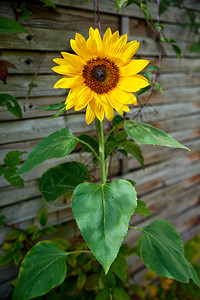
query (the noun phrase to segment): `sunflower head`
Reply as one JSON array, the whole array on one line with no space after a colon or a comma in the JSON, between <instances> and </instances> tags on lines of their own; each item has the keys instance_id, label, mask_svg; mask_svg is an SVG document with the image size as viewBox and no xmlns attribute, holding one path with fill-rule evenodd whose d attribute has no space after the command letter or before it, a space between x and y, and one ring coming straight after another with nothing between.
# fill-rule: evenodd
<instances>
[{"instance_id":1,"label":"sunflower head","mask_svg":"<svg viewBox=\"0 0 200 300\"><path fill-rule=\"evenodd\" d=\"M149 85L148 80L141 75L137 75L141 70L145 68L149 61L140 59L131 59L138 49L139 45L138 41L132 41L127 43L127 34L120 37L117 30L113 35L109 27L106 32L102 40L98 29L89 28L89 37L86 41L82 35L76 33L75 40L71 39L70 43L72 48L76 55L65 52L61 52L63 58L57 58L53 61L59 65L51 68L56 72L65 76L54 84L54 88L58 88L71 89L65 102L67 110L74 107L75 111L79 111L86 107L86 121L89 125L96 117L102 122L105 115L110 122L113 118L115 109L122 116L124 111L128 113L129 109L128 104L132 104L137 105L137 100L133 93Z\"/></svg>"}]
</instances>

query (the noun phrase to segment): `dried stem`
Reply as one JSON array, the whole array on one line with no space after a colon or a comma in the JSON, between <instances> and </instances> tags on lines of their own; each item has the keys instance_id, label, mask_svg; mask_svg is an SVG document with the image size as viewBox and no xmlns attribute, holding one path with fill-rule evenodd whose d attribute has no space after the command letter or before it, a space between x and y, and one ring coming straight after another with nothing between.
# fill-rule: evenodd
<instances>
[{"instance_id":1,"label":"dried stem","mask_svg":"<svg viewBox=\"0 0 200 300\"><path fill-rule=\"evenodd\" d=\"M100 15L99 7L98 2L98 0L96 0L96 5L98 20L98 25L101 37L102 38L103 38L101 26Z\"/></svg>"},{"instance_id":2,"label":"dried stem","mask_svg":"<svg viewBox=\"0 0 200 300\"><path fill-rule=\"evenodd\" d=\"M155 83L159 72L159 70L156 70L155 74L153 79L151 92L149 96L148 96L146 100L137 112L134 117L135 118L140 114L141 114L142 109L148 104L154 92L155 87ZM161 36L160 31L158 31L158 35L159 49L159 53L157 67L160 68L162 56L162 51ZM159 14L160 3L160 0L157 0L157 23L161 22L160 21Z\"/></svg>"}]
</instances>

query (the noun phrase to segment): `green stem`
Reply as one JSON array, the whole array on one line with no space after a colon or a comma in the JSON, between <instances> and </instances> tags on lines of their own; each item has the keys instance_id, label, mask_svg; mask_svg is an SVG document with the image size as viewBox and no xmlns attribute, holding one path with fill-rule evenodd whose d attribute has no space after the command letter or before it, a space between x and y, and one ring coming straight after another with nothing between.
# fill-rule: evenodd
<instances>
[{"instance_id":1,"label":"green stem","mask_svg":"<svg viewBox=\"0 0 200 300\"><path fill-rule=\"evenodd\" d=\"M86 142L81 140L82 139L76 138L78 142L82 143L83 144L89 148L93 153L99 161L101 161L100 157L99 157L94 149Z\"/></svg>"},{"instance_id":2,"label":"green stem","mask_svg":"<svg viewBox=\"0 0 200 300\"><path fill-rule=\"evenodd\" d=\"M106 163L106 179L108 175L109 163L108 158L107 156Z\"/></svg>"},{"instance_id":3,"label":"green stem","mask_svg":"<svg viewBox=\"0 0 200 300\"><path fill-rule=\"evenodd\" d=\"M137 227L133 226L129 226L129 228L138 230L142 230L142 228Z\"/></svg>"},{"instance_id":4,"label":"green stem","mask_svg":"<svg viewBox=\"0 0 200 300\"><path fill-rule=\"evenodd\" d=\"M87 250L78 250L80 251L76 251L66 252L66 255L69 255L83 253L93 253L91 251Z\"/></svg>"},{"instance_id":5,"label":"green stem","mask_svg":"<svg viewBox=\"0 0 200 300\"><path fill-rule=\"evenodd\" d=\"M104 141L105 144L106 142L110 136L111 134L116 128L112 128L108 133L105 138Z\"/></svg>"},{"instance_id":6,"label":"green stem","mask_svg":"<svg viewBox=\"0 0 200 300\"><path fill-rule=\"evenodd\" d=\"M104 160L105 160L104 147L104 138L102 122L101 122L96 118L98 132L99 140L99 151L100 157L101 173L101 183L104 184L106 183L105 165Z\"/></svg>"}]
</instances>

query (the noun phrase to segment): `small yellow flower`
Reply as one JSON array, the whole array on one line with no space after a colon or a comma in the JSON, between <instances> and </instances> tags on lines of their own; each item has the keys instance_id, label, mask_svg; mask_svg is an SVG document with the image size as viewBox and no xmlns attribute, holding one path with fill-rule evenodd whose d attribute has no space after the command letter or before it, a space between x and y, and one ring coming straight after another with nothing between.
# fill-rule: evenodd
<instances>
[{"instance_id":1,"label":"small yellow flower","mask_svg":"<svg viewBox=\"0 0 200 300\"><path fill-rule=\"evenodd\" d=\"M89 28L89 37L86 42L84 37L77 33L74 40L70 39L71 47L77 55L61 52L63 59L59 58L53 59L59 66L51 68L56 72L66 76L59 80L53 87L58 88L71 89L65 102L67 110L74 107L75 111L81 110L87 106L86 113L86 121L89 125L96 117L102 122L105 114L106 118L111 121L114 115L114 109L123 116L123 111L128 112L129 110L127 104L132 104L137 105L137 99L132 93L137 91L149 85L148 81L145 77L136 74L146 67L149 61L141 59L137 60L131 60L132 56L137 52L140 43L136 41L127 42L127 34L124 35L119 38L119 32L112 33L110 28L108 28L102 40L98 29Z\"/></svg>"}]
</instances>

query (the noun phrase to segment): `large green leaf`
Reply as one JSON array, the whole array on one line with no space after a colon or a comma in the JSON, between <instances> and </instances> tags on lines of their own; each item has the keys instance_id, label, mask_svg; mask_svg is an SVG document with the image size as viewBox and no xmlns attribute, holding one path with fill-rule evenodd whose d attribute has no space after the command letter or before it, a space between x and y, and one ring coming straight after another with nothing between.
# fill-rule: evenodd
<instances>
[{"instance_id":1,"label":"large green leaf","mask_svg":"<svg viewBox=\"0 0 200 300\"><path fill-rule=\"evenodd\" d=\"M1 17L0 20L0 34L18 33L21 32L27 32L27 30L20 24L14 20L10 18L5 17Z\"/></svg>"},{"instance_id":2,"label":"large green leaf","mask_svg":"<svg viewBox=\"0 0 200 300\"><path fill-rule=\"evenodd\" d=\"M77 142L76 138L68 129L64 128L57 131L53 133L41 141L32 151L29 155L19 171L18 170L18 174L21 174L26 172L45 161L48 158L53 157L60 158L65 156L71 152L75 147Z\"/></svg>"},{"instance_id":3,"label":"large green leaf","mask_svg":"<svg viewBox=\"0 0 200 300\"><path fill-rule=\"evenodd\" d=\"M164 146L170 147L181 148L189 150L188 148L178 142L173 138L164 132L146 123L133 121L126 121L124 125L125 130L130 137L137 142L143 143L144 144L148 144Z\"/></svg>"},{"instance_id":4,"label":"large green leaf","mask_svg":"<svg viewBox=\"0 0 200 300\"><path fill-rule=\"evenodd\" d=\"M47 172L43 173L43 174L40 180L39 185L40 190L45 200L48 202L56 200L59 196L65 195L68 197L72 195L74 189L81 183L88 179L88 169L85 165L78 162L67 162L50 169Z\"/></svg>"},{"instance_id":5,"label":"large green leaf","mask_svg":"<svg viewBox=\"0 0 200 300\"><path fill-rule=\"evenodd\" d=\"M134 212L137 204L137 199L135 189L129 182L120 179L106 184L82 183L74 190L72 201L72 207L73 213L83 237L97 259L102 265L106 273L107 273L112 263L116 257L122 242L127 232L129 221Z\"/></svg>"},{"instance_id":6,"label":"large green leaf","mask_svg":"<svg viewBox=\"0 0 200 300\"><path fill-rule=\"evenodd\" d=\"M22 263L20 270L19 275L16 286L14 291L13 300L25 300L40 296L47 293L54 287L62 283L65 279L67 270L66 267L66 261L67 253L58 248L53 242L49 241L44 241L37 244L28 252Z\"/></svg>"},{"instance_id":7,"label":"large green leaf","mask_svg":"<svg viewBox=\"0 0 200 300\"><path fill-rule=\"evenodd\" d=\"M153 221L150 225L142 228L143 234L139 240L138 244L138 248L139 254L145 265L151 270L161 276L172 278L181 282L188 283L191 277L196 284L200 286L200 281L195 271L190 263L184 256L184 247L179 234L172 225L165 221L157 219Z\"/></svg>"}]
</instances>

